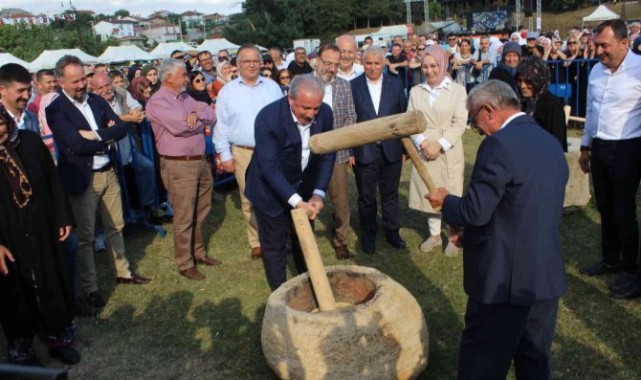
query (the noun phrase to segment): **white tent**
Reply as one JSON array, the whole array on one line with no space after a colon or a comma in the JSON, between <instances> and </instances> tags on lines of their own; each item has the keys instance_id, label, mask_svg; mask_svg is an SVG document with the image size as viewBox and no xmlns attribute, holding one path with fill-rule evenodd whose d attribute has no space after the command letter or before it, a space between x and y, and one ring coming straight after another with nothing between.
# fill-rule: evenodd
<instances>
[{"instance_id":1,"label":"white tent","mask_svg":"<svg viewBox=\"0 0 641 380\"><path fill-rule=\"evenodd\" d=\"M582 19L583 23L588 22L593 22L604 21L614 19L618 19L621 17L614 12L610 10L604 5L599 5L596 10L587 16Z\"/></svg>"},{"instance_id":2,"label":"white tent","mask_svg":"<svg viewBox=\"0 0 641 380\"><path fill-rule=\"evenodd\" d=\"M229 41L224 38L220 38L218 39L208 39L206 40L196 48L199 52L200 51L206 50L210 52L214 55L216 55L218 51L222 49L232 50L236 50L241 47Z\"/></svg>"},{"instance_id":3,"label":"white tent","mask_svg":"<svg viewBox=\"0 0 641 380\"><path fill-rule=\"evenodd\" d=\"M133 61L150 61L155 58L149 53L134 45L129 45L127 46L109 46L98 58L98 62L103 63L111 63Z\"/></svg>"},{"instance_id":4,"label":"white tent","mask_svg":"<svg viewBox=\"0 0 641 380\"><path fill-rule=\"evenodd\" d=\"M31 68L31 64L16 57L9 53L0 53L0 66L2 66L8 63L15 63L20 65L26 68L30 71L32 71Z\"/></svg>"},{"instance_id":5,"label":"white tent","mask_svg":"<svg viewBox=\"0 0 641 380\"><path fill-rule=\"evenodd\" d=\"M153 49L150 53L154 59L162 59L169 58L172 52L176 50L185 51L189 50L193 50L194 48L187 44L183 42L168 42L166 43L161 43Z\"/></svg>"},{"instance_id":6,"label":"white tent","mask_svg":"<svg viewBox=\"0 0 641 380\"><path fill-rule=\"evenodd\" d=\"M97 63L97 58L86 53L81 50L76 48L77 49L45 50L30 64L33 71L37 71L43 69L50 69L54 68L56 63L59 59L65 55L73 55L77 57L85 64Z\"/></svg>"}]
</instances>

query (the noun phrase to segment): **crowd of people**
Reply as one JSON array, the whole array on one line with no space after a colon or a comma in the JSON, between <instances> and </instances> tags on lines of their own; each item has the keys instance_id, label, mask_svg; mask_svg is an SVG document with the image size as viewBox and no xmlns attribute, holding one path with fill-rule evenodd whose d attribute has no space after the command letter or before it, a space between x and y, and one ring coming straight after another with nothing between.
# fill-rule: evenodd
<instances>
[{"instance_id":1,"label":"crowd of people","mask_svg":"<svg viewBox=\"0 0 641 380\"><path fill-rule=\"evenodd\" d=\"M86 66L75 56L62 56L53 69L30 73L17 63L0 66L0 208L0 321L8 341L10 363L39 365L32 346L33 335L41 334L52 356L69 365L79 362L80 354L73 348L75 315L96 315L106 305L98 286L94 256L96 237L103 234L120 285L143 285L152 280L134 271L127 258L123 229L127 208L152 225L172 222L175 262L178 274L194 282L206 278L199 266L222 265L205 246L202 228L211 208L216 170L236 175L246 228L249 259L262 259L268 285L273 291L286 281L286 263L291 253L298 273L307 271L289 210L303 208L313 223L328 199L332 206L332 245L339 260L355 257L348 247L351 223L348 174L353 169L358 194L359 244L363 254L376 254L377 235L382 231L385 243L398 250L407 246L400 233L399 188L405 148L397 138L324 155L310 151L310 136L410 110L425 114L427 130L410 138L439 189L430 194L413 166L409 184L409 207L425 213L425 236L419 251L458 256L464 247L464 287L469 297L459 363L460 378L504 378L513 359L518 378L551 378L549 359L559 299L566 289L559 230L568 171L563 152L568 150L563 102L549 90L556 80L549 60L598 57L584 89L586 120L580 164L585 172L592 171L598 210L602 215L603 261L582 271L589 276L623 272L611 287L614 298L629 298L641 295L641 276L638 271L639 236L635 196L641 177L641 105L641 57L629 52L630 32L623 21L605 21L587 36L573 30L566 41L517 32L496 48L489 36L480 36L476 53L470 38L451 35L440 45L432 35L397 37L389 44L367 38L361 47L347 34L311 53L297 47L287 59L278 47L264 54L254 45L242 45L233 57L229 51L176 51L162 61L110 70L106 65ZM462 137L470 126L487 136L481 144L466 194L463 189L465 166ZM158 206L164 200L171 206L173 217ZM145 132L154 140L151 148L144 148ZM379 230L377 196L380 200L381 226Z\"/></svg>"}]
</instances>

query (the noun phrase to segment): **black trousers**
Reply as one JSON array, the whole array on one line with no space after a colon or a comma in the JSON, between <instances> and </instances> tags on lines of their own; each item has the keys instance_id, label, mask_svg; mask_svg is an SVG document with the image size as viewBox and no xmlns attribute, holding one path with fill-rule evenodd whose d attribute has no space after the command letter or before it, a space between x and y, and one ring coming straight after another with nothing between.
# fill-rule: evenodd
<instances>
[{"instance_id":1,"label":"black trousers","mask_svg":"<svg viewBox=\"0 0 641 380\"><path fill-rule=\"evenodd\" d=\"M465 321L466 326L463 332L459 354L458 373L458 380L468 380L473 379L484 380L505 379L513 359L514 361L516 378L520 380L526 379L539 380L551 379L550 354L556 323L558 308L558 298L550 300L543 300L529 306L503 304L487 305L468 299Z\"/></svg>"},{"instance_id":2,"label":"black trousers","mask_svg":"<svg viewBox=\"0 0 641 380\"><path fill-rule=\"evenodd\" d=\"M602 253L604 263L611 265L622 265L626 271L632 272L636 270L639 250L639 232L636 214L636 195L641 177L641 138L624 140L608 140L594 139L591 148L591 167L593 183L597 208L601 215Z\"/></svg>"},{"instance_id":3,"label":"black trousers","mask_svg":"<svg viewBox=\"0 0 641 380\"><path fill-rule=\"evenodd\" d=\"M396 232L400 229L399 220L399 210L398 191L402 168L402 160L390 164L383 156L382 147L376 148L377 156L371 163L363 165L356 162L354 169L356 183L358 191L358 202L359 218L361 229L361 238L368 238L375 239L377 231L377 198L376 194L377 188L380 194L381 202L383 231L387 234Z\"/></svg>"},{"instance_id":4,"label":"black trousers","mask_svg":"<svg viewBox=\"0 0 641 380\"><path fill-rule=\"evenodd\" d=\"M307 271L307 269L299 242L295 230L290 212L287 211L276 217L271 217L261 212L255 208L255 212L258 229L259 240L261 245L262 256L266 275L268 283L272 291L276 290L280 285L286 282L287 256L291 250L298 275Z\"/></svg>"}]
</instances>

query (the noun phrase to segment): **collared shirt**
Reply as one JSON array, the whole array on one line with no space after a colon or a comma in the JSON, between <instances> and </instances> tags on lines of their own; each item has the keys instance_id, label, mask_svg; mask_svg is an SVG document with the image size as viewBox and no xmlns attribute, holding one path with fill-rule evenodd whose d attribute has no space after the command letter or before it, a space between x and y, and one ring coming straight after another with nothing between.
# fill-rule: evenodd
<instances>
[{"instance_id":1,"label":"collared shirt","mask_svg":"<svg viewBox=\"0 0 641 380\"><path fill-rule=\"evenodd\" d=\"M614 73L600 63L596 64L590 73L588 82L585 126L581 146L591 147L593 137L605 140L623 140L641 137L641 57L628 50L627 55L618 69Z\"/></svg>"},{"instance_id":2,"label":"collared shirt","mask_svg":"<svg viewBox=\"0 0 641 380\"><path fill-rule=\"evenodd\" d=\"M512 121L518 117L525 115L527 114L523 112L518 112L506 119L499 129L499 130L504 128L505 127Z\"/></svg>"},{"instance_id":3,"label":"collared shirt","mask_svg":"<svg viewBox=\"0 0 641 380\"><path fill-rule=\"evenodd\" d=\"M205 147L204 132L205 126L212 124L216 121L215 111L205 103L196 101L186 93L177 93L164 85L147 101L146 114L151 123L155 138L156 146L159 154L169 156L193 156L205 154ZM197 113L199 120L194 128L190 128L185 118L191 113Z\"/></svg>"},{"instance_id":4,"label":"collared shirt","mask_svg":"<svg viewBox=\"0 0 641 380\"><path fill-rule=\"evenodd\" d=\"M440 84L435 87L431 87L427 82L420 84L421 88L427 91L429 95L428 100L429 98L430 107L433 107L436 100L442 91L451 87L451 80L447 75ZM440 138L438 141L442 148L443 152L445 152L450 149L453 145L445 138ZM421 133L412 136L415 146L420 147L420 144L425 140L425 136Z\"/></svg>"},{"instance_id":5,"label":"collared shirt","mask_svg":"<svg viewBox=\"0 0 641 380\"><path fill-rule=\"evenodd\" d=\"M97 131L99 128L96 121L92 111L87 101L88 97L86 94L81 104L77 101L71 97L63 90L62 92L71 102L83 115L93 131ZM92 169L96 170L102 168L110 163L109 154L94 154ZM100 136L96 133L96 134L100 140Z\"/></svg>"},{"instance_id":6,"label":"collared shirt","mask_svg":"<svg viewBox=\"0 0 641 380\"><path fill-rule=\"evenodd\" d=\"M379 79L375 82L366 77L366 81L370 96L371 97L376 114L378 114L382 92L382 83L383 75L381 75Z\"/></svg>"},{"instance_id":7,"label":"collared shirt","mask_svg":"<svg viewBox=\"0 0 641 380\"><path fill-rule=\"evenodd\" d=\"M218 118L217 127L213 138L217 153L221 153L221 161L227 161L232 159L231 144L253 147L255 146L254 127L256 115L265 106L283 97L283 93L278 84L274 80L259 77L254 86L249 86L239 77L225 85L218 94L216 104L216 113Z\"/></svg>"},{"instance_id":8,"label":"collared shirt","mask_svg":"<svg viewBox=\"0 0 641 380\"><path fill-rule=\"evenodd\" d=\"M340 78L350 81L355 78L364 73L364 68L362 65L355 63L354 62L350 71L346 73L342 72L339 67L339 69L336 75Z\"/></svg>"},{"instance_id":9,"label":"collared shirt","mask_svg":"<svg viewBox=\"0 0 641 380\"><path fill-rule=\"evenodd\" d=\"M133 163L133 156L135 149L131 142L129 132L125 137L121 139L116 142L118 148L118 152L122 165L127 165ZM123 113L122 107L120 105L115 94L114 95L111 102L108 102L112 109L116 115L121 116ZM140 104L136 100L131 97L132 103L128 101L130 97L128 92L126 92L127 96L126 98L127 104L130 110L137 108L141 108ZM136 104L138 105L136 108Z\"/></svg>"},{"instance_id":10,"label":"collared shirt","mask_svg":"<svg viewBox=\"0 0 641 380\"><path fill-rule=\"evenodd\" d=\"M323 102L333 108L333 98L332 87L331 82L325 85L325 93L323 98Z\"/></svg>"},{"instance_id":11,"label":"collared shirt","mask_svg":"<svg viewBox=\"0 0 641 380\"><path fill-rule=\"evenodd\" d=\"M311 125L315 122L313 121L309 124L305 125L301 124L293 113L291 113L293 119L299 131L301 138L301 153L302 151L301 160L301 170L304 171L309 163L309 159L311 152L309 145L310 136L311 132ZM298 194L296 193L288 199L288 202L294 209L298 203L304 199ZM312 193L318 195L322 198L324 198L326 194L323 190L315 189Z\"/></svg>"},{"instance_id":12,"label":"collared shirt","mask_svg":"<svg viewBox=\"0 0 641 380\"><path fill-rule=\"evenodd\" d=\"M12 113L9 109L5 107L6 110L12 118L16 124L16 127L21 130L24 129L25 129L25 118L24 111L22 114L20 118Z\"/></svg>"}]
</instances>

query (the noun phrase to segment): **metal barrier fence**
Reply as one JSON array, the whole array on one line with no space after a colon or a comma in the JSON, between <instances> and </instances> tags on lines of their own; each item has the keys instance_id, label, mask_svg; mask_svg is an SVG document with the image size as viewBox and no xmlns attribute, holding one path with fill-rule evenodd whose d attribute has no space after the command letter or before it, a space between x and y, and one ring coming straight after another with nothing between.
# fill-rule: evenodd
<instances>
[{"instance_id":1,"label":"metal barrier fence","mask_svg":"<svg viewBox=\"0 0 641 380\"><path fill-rule=\"evenodd\" d=\"M547 61L551 76L549 88L550 92L563 100L564 104L571 107L571 116L585 118L587 86L588 87L589 72L599 60L597 59L575 59L568 61L559 60L551 61ZM473 65L468 64L458 69L452 76L455 81L460 84L466 86L468 92L474 85L488 79L492 66L487 65L479 72L475 72ZM399 76L406 90L407 97L412 87L425 81L425 78L420 68L414 69L406 68Z\"/></svg>"}]
</instances>

